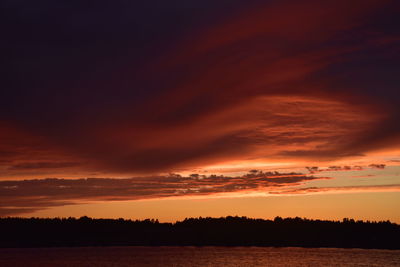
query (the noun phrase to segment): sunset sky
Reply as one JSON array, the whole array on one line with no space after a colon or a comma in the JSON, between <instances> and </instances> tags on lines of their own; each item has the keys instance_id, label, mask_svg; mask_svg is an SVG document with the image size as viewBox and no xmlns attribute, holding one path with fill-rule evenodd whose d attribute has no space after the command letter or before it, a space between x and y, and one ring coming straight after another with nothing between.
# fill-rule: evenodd
<instances>
[{"instance_id":1,"label":"sunset sky","mask_svg":"<svg viewBox=\"0 0 400 267\"><path fill-rule=\"evenodd\" d=\"M400 0L213 0L93 1L5 0L0 3L2 13L0 20L4 26L0 43L2 56L0 102L0 216L47 217L89 216L107 218L157 218L163 221L175 221L187 217L236 215L270 219L276 216L333 219L351 218L369 220L389 220L400 223Z\"/></svg>"}]
</instances>

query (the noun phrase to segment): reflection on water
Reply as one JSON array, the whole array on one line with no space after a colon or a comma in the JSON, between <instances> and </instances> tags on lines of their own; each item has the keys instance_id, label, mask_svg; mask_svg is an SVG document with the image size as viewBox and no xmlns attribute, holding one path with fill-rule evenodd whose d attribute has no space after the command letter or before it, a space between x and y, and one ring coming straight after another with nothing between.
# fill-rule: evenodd
<instances>
[{"instance_id":1,"label":"reflection on water","mask_svg":"<svg viewBox=\"0 0 400 267\"><path fill-rule=\"evenodd\" d=\"M400 251L380 250L346 249L316 248L271 248L249 247L235 247L231 248L223 247L90 247L86 248L41 248L19 249L0 249L0 266L101 266L172 266L176 267L213 266L236 267L243 266L370 266L400 266Z\"/></svg>"}]
</instances>

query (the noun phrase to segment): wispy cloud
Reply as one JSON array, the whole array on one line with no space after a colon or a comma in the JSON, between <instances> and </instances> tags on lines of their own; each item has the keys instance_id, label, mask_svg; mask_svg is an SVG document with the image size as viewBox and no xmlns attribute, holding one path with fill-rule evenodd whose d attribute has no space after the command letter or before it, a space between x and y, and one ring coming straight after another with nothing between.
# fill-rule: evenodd
<instances>
[{"instance_id":1,"label":"wispy cloud","mask_svg":"<svg viewBox=\"0 0 400 267\"><path fill-rule=\"evenodd\" d=\"M378 164L375 163L371 164L367 165L369 166L351 165L337 166L337 165L326 167L328 168L323 168L316 166L306 167L306 168L310 174L313 174L321 172L343 171L359 171L367 169L385 169L386 165L384 164Z\"/></svg>"},{"instance_id":2,"label":"wispy cloud","mask_svg":"<svg viewBox=\"0 0 400 267\"><path fill-rule=\"evenodd\" d=\"M49 169L53 169L66 168L75 167L80 165L80 163L74 162L64 162L40 161L36 161L34 162L27 162L15 164L8 167L8 170L32 170Z\"/></svg>"},{"instance_id":3,"label":"wispy cloud","mask_svg":"<svg viewBox=\"0 0 400 267\"><path fill-rule=\"evenodd\" d=\"M207 176L196 174L186 177L175 174L164 176L138 177L126 179L104 178L70 179L62 179L54 178L13 181L0 181L0 212L2 216L34 209L41 209L53 206L68 205L91 201L122 200L132 200L171 197L197 196L247 191L261 190L266 192L272 188L278 188L299 185L311 180L324 179L295 173L262 172L254 171L246 175L233 177L213 175Z\"/></svg>"},{"instance_id":4,"label":"wispy cloud","mask_svg":"<svg viewBox=\"0 0 400 267\"><path fill-rule=\"evenodd\" d=\"M285 195L300 194L314 194L330 192L333 193L343 193L366 192L400 192L400 184L393 184L391 185L368 185L352 186L330 187L306 187L302 188L288 189L277 191L270 191L269 194Z\"/></svg>"}]
</instances>

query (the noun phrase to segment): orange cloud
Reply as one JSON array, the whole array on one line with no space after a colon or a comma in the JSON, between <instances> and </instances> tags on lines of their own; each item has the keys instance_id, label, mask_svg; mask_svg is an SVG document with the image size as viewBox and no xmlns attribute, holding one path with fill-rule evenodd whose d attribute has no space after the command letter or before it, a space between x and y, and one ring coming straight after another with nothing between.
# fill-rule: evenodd
<instances>
[{"instance_id":1,"label":"orange cloud","mask_svg":"<svg viewBox=\"0 0 400 267\"><path fill-rule=\"evenodd\" d=\"M366 192L400 192L400 184L394 184L392 185L388 185L354 186L331 187L309 187L292 189L279 191L272 191L268 194L285 194L290 195L295 194L307 194L330 193L343 193Z\"/></svg>"}]
</instances>

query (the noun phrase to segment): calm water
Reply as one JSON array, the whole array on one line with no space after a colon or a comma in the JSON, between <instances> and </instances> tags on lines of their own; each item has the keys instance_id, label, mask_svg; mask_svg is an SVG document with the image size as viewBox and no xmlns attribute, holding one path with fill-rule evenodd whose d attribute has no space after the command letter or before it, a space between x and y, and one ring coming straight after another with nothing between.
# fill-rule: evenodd
<instances>
[{"instance_id":1,"label":"calm water","mask_svg":"<svg viewBox=\"0 0 400 267\"><path fill-rule=\"evenodd\" d=\"M99 248L92 247L88 248L59 248L13 249L0 249L0 266L101 266L159 266L192 267L197 266L201 267L214 266L232 267L247 266L341 266L400 266L400 251L380 250L345 249L330 249L322 248L318 249L298 248L274 248L240 247L231 248L219 247L103 247Z\"/></svg>"}]
</instances>

